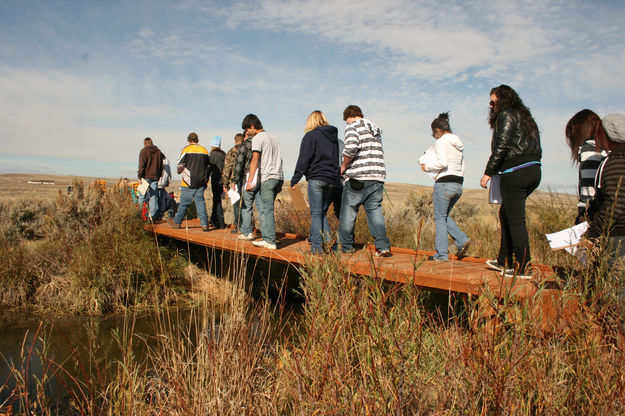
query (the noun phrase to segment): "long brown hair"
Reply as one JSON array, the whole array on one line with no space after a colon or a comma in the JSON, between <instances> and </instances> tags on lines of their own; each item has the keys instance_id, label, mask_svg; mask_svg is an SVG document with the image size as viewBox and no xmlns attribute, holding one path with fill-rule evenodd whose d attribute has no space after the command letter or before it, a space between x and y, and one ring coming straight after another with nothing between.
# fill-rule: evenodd
<instances>
[{"instance_id":1,"label":"long brown hair","mask_svg":"<svg viewBox=\"0 0 625 416\"><path fill-rule=\"evenodd\" d=\"M532 116L529 108L525 106L521 99L514 89L507 85L503 84L494 88L490 92L491 95L495 95L497 99L495 106L490 109L489 122L491 129L494 129L498 115L502 110L512 109L519 112L521 117L520 124L521 129L527 133L532 140L539 140L539 132L537 124Z\"/></svg>"},{"instance_id":2,"label":"long brown hair","mask_svg":"<svg viewBox=\"0 0 625 416\"><path fill-rule=\"evenodd\" d=\"M574 163L579 163L578 156L579 148L587 141L591 139L595 140L595 149L600 152L600 144L597 136L601 135L604 139L605 135L600 118L594 111L587 109L583 109L575 114L567 123L565 130L566 141L571 150L571 156Z\"/></svg>"}]
</instances>

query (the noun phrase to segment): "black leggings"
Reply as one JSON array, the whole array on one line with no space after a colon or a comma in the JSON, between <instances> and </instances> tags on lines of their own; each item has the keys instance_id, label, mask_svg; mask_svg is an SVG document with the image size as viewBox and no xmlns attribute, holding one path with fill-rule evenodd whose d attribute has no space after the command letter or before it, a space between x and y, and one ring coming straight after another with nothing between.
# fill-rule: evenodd
<instances>
[{"instance_id":1,"label":"black leggings","mask_svg":"<svg viewBox=\"0 0 625 416\"><path fill-rule=\"evenodd\" d=\"M502 203L499 214L501 229L501 242L499 254L497 259L499 264L506 264L506 268L514 267L516 272L524 274L527 263L531 260L525 209L527 197L537 188L541 179L541 172L540 165L534 165L508 173L501 174L501 187Z\"/></svg>"}]
</instances>

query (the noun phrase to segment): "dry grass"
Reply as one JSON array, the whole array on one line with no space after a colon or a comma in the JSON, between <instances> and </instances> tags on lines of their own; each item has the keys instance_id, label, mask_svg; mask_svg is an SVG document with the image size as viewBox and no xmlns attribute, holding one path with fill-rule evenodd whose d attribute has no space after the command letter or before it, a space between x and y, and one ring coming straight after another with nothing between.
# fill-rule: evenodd
<instances>
[{"instance_id":1,"label":"dry grass","mask_svg":"<svg viewBox=\"0 0 625 416\"><path fill-rule=\"evenodd\" d=\"M575 299L581 306L573 317L550 334L544 334L527 306L507 299L450 297L446 304L436 303L431 296L410 285L389 285L374 277L362 279L349 274L333 254L312 260L301 271L301 290L307 299L300 314L289 321L291 328L285 333L281 305L251 301L245 290L245 258L235 259L228 281L214 278L192 266L176 279L199 305L186 323L173 326L165 315L156 323L158 336L149 339L133 333L131 317L126 331L115 335L123 353L122 359L106 364L110 377L87 376L65 383L72 392L71 412L82 414L176 415L215 414L225 415L418 414L456 415L475 414L501 415L516 414L623 414L625 410L625 352L617 293L623 287L624 273L609 269L601 257L587 269L576 266L563 254L549 251L543 234L571 224L575 209L558 195L539 195L529 205L529 230L535 259L563 264L572 272L563 277L564 300ZM62 247L73 250L65 256L54 252L45 238L36 243L14 244L22 238L4 236L2 241L14 261L0 264L28 277L35 247L74 266L45 264L55 271L57 291L64 292L62 276L73 276L86 287L116 298L116 287L107 287L108 276L122 277L124 293L128 294L127 270L137 273L134 263L122 254L128 251L121 239L114 240L111 229L100 228L108 210L92 207L101 217L99 222L82 210L80 202L65 201L55 221L71 221L82 237L79 244L62 241ZM433 247L434 232L429 190L414 190L402 202L384 206L389 236L394 245ZM495 210L486 204L462 199L454 211L456 220L474 241L470 254L492 256L499 245ZM26 413L53 414L50 399L45 395L46 377L30 390L19 367L15 371L18 384L12 402ZM278 220L285 231L306 232L305 213L290 212L285 199L280 205ZM131 281L166 287L176 283L167 274L168 267L161 266L153 273ZM123 235L149 252L153 261L157 248L153 241L133 240L134 216L122 216L129 224ZM101 247L111 256L123 259L124 268L107 267L94 250L80 251L77 246ZM369 238L364 218L359 218L355 235L364 242ZM143 360L132 354L134 343L144 343L149 352ZM47 235L64 235L54 221L44 227ZM484 319L483 304L494 305L494 319ZM76 256L86 263L88 256L97 258L81 268L71 260ZM35 351L25 347L23 365ZM56 368L43 349L42 361ZM28 283L24 287L26 301L31 294ZM93 367L105 364L93 357ZM99 295L89 294L87 299L99 299ZM108 219L119 226L124 221ZM414 239L420 229L421 241ZM175 263L183 271L185 263ZM58 273L70 269L74 274ZM139 284L132 293L141 292Z\"/></svg>"}]
</instances>

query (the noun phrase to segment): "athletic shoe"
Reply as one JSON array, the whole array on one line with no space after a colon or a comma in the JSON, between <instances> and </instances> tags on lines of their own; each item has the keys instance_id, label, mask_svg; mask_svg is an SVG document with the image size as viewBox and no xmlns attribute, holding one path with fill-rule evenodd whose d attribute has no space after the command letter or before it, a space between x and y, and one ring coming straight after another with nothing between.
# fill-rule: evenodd
<instances>
[{"instance_id":1,"label":"athletic shoe","mask_svg":"<svg viewBox=\"0 0 625 416\"><path fill-rule=\"evenodd\" d=\"M209 231L209 226L202 226L201 229L202 227L202 231L206 232Z\"/></svg>"},{"instance_id":2,"label":"athletic shoe","mask_svg":"<svg viewBox=\"0 0 625 416\"><path fill-rule=\"evenodd\" d=\"M262 239L261 240L257 240L252 242L252 244L258 247L260 247L274 250L278 247L274 244L269 243Z\"/></svg>"},{"instance_id":3,"label":"athletic shoe","mask_svg":"<svg viewBox=\"0 0 625 416\"><path fill-rule=\"evenodd\" d=\"M252 233L248 233L250 234L240 234L238 237L238 239L243 240L250 241L254 239L254 237Z\"/></svg>"},{"instance_id":4,"label":"athletic shoe","mask_svg":"<svg viewBox=\"0 0 625 416\"><path fill-rule=\"evenodd\" d=\"M465 244L460 248L456 254L456 255L458 259L463 259L461 258L465 257L467 251L469 247L470 246L471 240L467 240Z\"/></svg>"},{"instance_id":5,"label":"athletic shoe","mask_svg":"<svg viewBox=\"0 0 625 416\"><path fill-rule=\"evenodd\" d=\"M182 225L175 223L173 219L168 219L168 221L167 221L170 226L175 229L180 229Z\"/></svg>"},{"instance_id":6,"label":"athletic shoe","mask_svg":"<svg viewBox=\"0 0 625 416\"><path fill-rule=\"evenodd\" d=\"M391 257L392 255L390 249L379 250L377 248L375 253L377 257Z\"/></svg>"},{"instance_id":7,"label":"athletic shoe","mask_svg":"<svg viewBox=\"0 0 625 416\"><path fill-rule=\"evenodd\" d=\"M505 271L504 270L504 268L499 264L497 259L490 259L485 262L489 269L501 272Z\"/></svg>"},{"instance_id":8,"label":"athletic shoe","mask_svg":"<svg viewBox=\"0 0 625 416\"><path fill-rule=\"evenodd\" d=\"M505 273L503 273L503 276L507 278L512 278L516 277L517 279L526 280L530 280L534 278L534 276L529 274L515 274L513 269L507 269Z\"/></svg>"},{"instance_id":9,"label":"athletic shoe","mask_svg":"<svg viewBox=\"0 0 625 416\"><path fill-rule=\"evenodd\" d=\"M440 262L446 262L450 260L446 259L446 260L437 259L432 255L429 256L428 255L426 259L429 261Z\"/></svg>"}]
</instances>

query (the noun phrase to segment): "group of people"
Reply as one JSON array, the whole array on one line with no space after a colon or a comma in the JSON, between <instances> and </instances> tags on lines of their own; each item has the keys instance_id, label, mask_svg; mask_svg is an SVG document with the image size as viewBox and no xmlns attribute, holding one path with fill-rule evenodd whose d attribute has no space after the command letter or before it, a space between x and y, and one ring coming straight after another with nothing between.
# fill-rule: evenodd
<instances>
[{"instance_id":1,"label":"group of people","mask_svg":"<svg viewBox=\"0 0 625 416\"><path fill-rule=\"evenodd\" d=\"M337 127L330 125L322 111L313 111L307 119L294 174L290 182L292 189L305 175L311 216L310 241L312 253L318 254L330 248L353 252L355 222L360 206L364 207L370 232L374 240L377 256L392 256L382 206L386 173L381 130L365 117L358 106L350 105L342 112L345 123L344 142L339 139ZM276 136L266 131L256 115L248 114L241 123L244 132L236 135L234 147L226 154L220 149L221 137L212 139L210 153L198 143L198 134L191 133L178 161L177 169L182 178L180 205L171 225L179 229L190 202L194 199L203 230L209 230L209 224L204 201L204 190L210 180L213 193L213 210L210 222L217 228L225 228L221 203L222 192L238 192L241 199L234 204L234 231L240 240L251 240L255 246L276 249L274 202L284 183L280 144ZM540 184L542 152L538 127L529 110L515 91L506 84L491 89L489 123L492 131L491 152L479 185L486 188L496 174L501 196L499 215L501 229L499 254L486 265L506 276L531 278L531 259L526 219L526 200ZM574 116L566 126L566 137L574 158L580 165L578 222L587 220L589 224L588 238L594 240L607 235L614 258L625 255L625 200L618 195L625 167L625 115L613 114L600 119L593 111L583 110ZM436 142L432 158L418 162L434 179L433 203L436 228L436 253L431 259L448 262L448 234L453 239L459 259L465 255L471 241L449 215L462 194L465 166L462 140L451 131L448 113L441 113L431 124L432 135ZM140 156L139 177L149 182L148 197L151 217L158 218L158 181L165 156L147 139ZM326 216L331 203L339 214L338 243L331 247L332 234ZM261 239L254 241L252 218L254 201L260 214Z\"/></svg>"}]
</instances>

